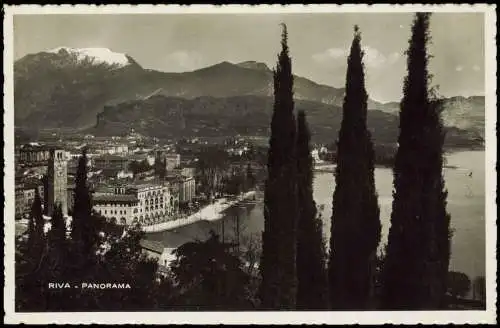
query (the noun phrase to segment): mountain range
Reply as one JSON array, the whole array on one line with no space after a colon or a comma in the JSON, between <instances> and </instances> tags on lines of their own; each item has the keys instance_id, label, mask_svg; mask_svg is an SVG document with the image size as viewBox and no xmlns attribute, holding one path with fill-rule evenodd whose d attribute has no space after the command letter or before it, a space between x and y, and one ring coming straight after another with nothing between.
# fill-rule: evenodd
<instances>
[{"instance_id":1,"label":"mountain range","mask_svg":"<svg viewBox=\"0 0 500 328\"><path fill-rule=\"evenodd\" d=\"M177 135L212 133L266 133L272 108L273 72L266 64L252 61L237 63L222 62L212 66L189 72L177 73L167 73L144 68L130 56L114 52L105 48L94 48L78 49L61 47L55 49L25 56L14 63L14 98L16 127L27 129L68 128L102 134L121 131L126 127L134 126L148 134ZM294 95L298 108L306 111L314 131L321 135L328 134L331 139L340 123L344 89L316 83L306 78L294 76ZM479 96L470 98L458 97L446 99L443 114L444 124L454 131L452 135L461 136L467 140L484 138L484 97ZM398 123L397 116L399 104L395 102L383 104L369 99L369 119L375 140L394 142ZM387 129L391 130L390 136L383 136ZM168 132L160 132L168 128Z\"/></svg>"}]
</instances>

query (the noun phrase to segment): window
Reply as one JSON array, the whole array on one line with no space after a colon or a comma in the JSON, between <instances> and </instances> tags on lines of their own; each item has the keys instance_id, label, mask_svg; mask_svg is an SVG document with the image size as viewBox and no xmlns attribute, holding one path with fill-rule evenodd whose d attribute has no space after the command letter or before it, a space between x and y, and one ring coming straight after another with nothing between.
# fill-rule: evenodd
<instances>
[{"instance_id":1,"label":"window","mask_svg":"<svg viewBox=\"0 0 500 328\"><path fill-rule=\"evenodd\" d=\"M107 214L107 210L104 210L104 214Z\"/></svg>"}]
</instances>

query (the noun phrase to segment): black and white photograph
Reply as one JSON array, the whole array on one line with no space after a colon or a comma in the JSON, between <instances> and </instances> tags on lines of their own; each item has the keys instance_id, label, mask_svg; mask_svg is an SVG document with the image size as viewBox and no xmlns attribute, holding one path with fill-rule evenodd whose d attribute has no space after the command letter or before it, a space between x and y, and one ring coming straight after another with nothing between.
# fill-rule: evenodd
<instances>
[{"instance_id":1,"label":"black and white photograph","mask_svg":"<svg viewBox=\"0 0 500 328\"><path fill-rule=\"evenodd\" d=\"M4 6L4 164L5 321L9 323L114 323L283 324L342 323L496 323L496 74L496 14L494 5L360 5L216 6L131 6L121 5L85 6Z\"/></svg>"}]
</instances>

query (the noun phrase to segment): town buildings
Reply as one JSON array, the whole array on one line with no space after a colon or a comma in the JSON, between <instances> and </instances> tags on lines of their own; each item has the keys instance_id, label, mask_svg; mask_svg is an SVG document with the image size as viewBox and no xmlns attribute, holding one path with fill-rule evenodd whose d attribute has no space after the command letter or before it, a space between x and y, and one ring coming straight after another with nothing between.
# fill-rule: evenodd
<instances>
[{"instance_id":1,"label":"town buildings","mask_svg":"<svg viewBox=\"0 0 500 328\"><path fill-rule=\"evenodd\" d=\"M125 157L120 156L116 155L112 155L106 154L108 155L104 155L97 157L93 158L93 168L98 169L104 169L120 171L129 169L128 168L128 159Z\"/></svg>"},{"instance_id":2,"label":"town buildings","mask_svg":"<svg viewBox=\"0 0 500 328\"><path fill-rule=\"evenodd\" d=\"M110 142L104 139L87 138L84 144L75 141L72 147L66 145L67 151L59 145L51 146L35 143L18 147L18 160L19 178L16 182L16 218L29 215L34 197L34 188L24 183L27 177L37 180L46 213L50 217L53 213L55 204L59 204L65 216L71 215L74 202L75 180L81 148L85 147L88 155L87 174L89 189L92 193L93 209L110 221L125 225L129 225L136 222L146 225L176 219L179 213L179 205L191 202L195 196L196 188L194 167L182 167L180 154L161 153L162 163L164 159L171 178L160 178L154 170L133 174L129 170L129 163L134 160L147 160L150 165L155 161L154 153L144 151L144 147L137 147L133 150L114 140ZM109 147L116 147L111 152Z\"/></svg>"},{"instance_id":3,"label":"town buildings","mask_svg":"<svg viewBox=\"0 0 500 328\"><path fill-rule=\"evenodd\" d=\"M29 166L33 166L46 165L49 159L50 155L50 150L47 146L41 145L37 143L29 143L20 147L19 152L19 164L23 164Z\"/></svg>"},{"instance_id":4,"label":"town buildings","mask_svg":"<svg viewBox=\"0 0 500 328\"><path fill-rule=\"evenodd\" d=\"M39 181L33 181L29 182L16 184L15 189L15 202L16 206L15 211L15 217L19 219L24 218L31 213L31 209L33 202L35 198L35 194L37 189L41 200L43 205L44 189L43 184Z\"/></svg>"}]
</instances>

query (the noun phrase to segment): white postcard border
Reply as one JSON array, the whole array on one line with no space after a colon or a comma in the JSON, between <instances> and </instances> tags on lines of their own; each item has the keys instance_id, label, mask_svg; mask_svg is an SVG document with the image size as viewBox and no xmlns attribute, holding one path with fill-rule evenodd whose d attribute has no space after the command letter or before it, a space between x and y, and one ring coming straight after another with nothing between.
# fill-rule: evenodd
<instances>
[{"instance_id":1,"label":"white postcard border","mask_svg":"<svg viewBox=\"0 0 500 328\"><path fill-rule=\"evenodd\" d=\"M397 324L496 323L496 274L497 270L496 253L496 189L497 181L495 169L496 161L496 40L496 6L483 4L469 5L390 5L386 4L368 5L354 5L231 5L223 6L201 5L182 6L148 5L75 5L48 5L44 6L34 5L4 6L4 161L5 165L4 174L4 252L5 278L4 297L5 323L48 324L55 323L88 324L92 323L111 324L129 323L144 324L172 323L199 324L320 324L324 323L339 324L379 324L390 323ZM14 217L14 192L5 192L14 190L14 138L13 47L13 15L52 14L181 14L227 14L236 13L255 14L278 13L363 12L369 13L380 12L392 13L417 11L446 12L480 12L485 14L485 116L487 117L485 127L486 147L485 151L486 179L485 203L486 207L486 277L487 307L486 311L413 311L388 312L377 311L325 312L167 312L110 312L16 313L14 305L14 247L15 225L13 220L9 219Z\"/></svg>"}]
</instances>

